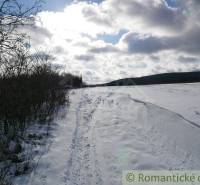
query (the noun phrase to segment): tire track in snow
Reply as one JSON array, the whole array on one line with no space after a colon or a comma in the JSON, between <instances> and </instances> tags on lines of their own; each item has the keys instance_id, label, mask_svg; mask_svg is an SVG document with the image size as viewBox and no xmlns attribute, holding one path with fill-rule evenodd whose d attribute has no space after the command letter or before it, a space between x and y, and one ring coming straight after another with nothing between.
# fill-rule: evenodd
<instances>
[{"instance_id":1,"label":"tire track in snow","mask_svg":"<svg viewBox=\"0 0 200 185\"><path fill-rule=\"evenodd\" d=\"M68 164L68 170L66 174L66 185L90 185L115 184L119 184L119 180L117 180L115 176L119 176L122 169L116 167L116 163L121 161L112 154L113 153L106 154L107 159L104 159L104 153L101 149L101 145L108 144L111 140L115 145L115 139L120 139L120 148L124 148L127 155L134 154L129 161L138 169L149 169L153 168L166 169L172 166L178 167L183 166L182 162L175 157L173 157L174 153L168 152L167 148L172 148L165 143L169 141L160 137L162 136L157 129L157 125L155 125L154 120L150 120L152 124L149 125L149 120L146 118L151 118L151 111L153 107L149 109L149 104L135 99L130 98L130 96L121 94L116 95L112 93L108 94L102 93L95 95L82 94L82 98L76 113L76 124L77 124L72 145L72 154ZM109 132L109 140L107 140L107 135L102 135L101 130L102 126L99 122L99 120L101 124L101 109L107 114L106 119L112 115L113 115L112 120L108 119L109 124L104 122L102 122L108 126L106 128ZM151 157L154 162L157 158L161 161L155 164L151 163L145 164L145 163L140 156L147 157ZM119 130L125 128L124 135L120 136L122 138L114 137L118 133L124 133ZM133 146L130 142L124 146L124 142L128 142L129 140L136 142ZM105 176L108 171L110 173L109 178ZM130 106L135 109L126 110ZM108 164L101 164L105 160ZM155 106L156 112L160 110ZM163 115L167 114L164 109ZM107 170L113 170L112 173ZM172 161L172 157L175 159ZM167 116L168 118L171 114Z\"/></svg>"},{"instance_id":2,"label":"tire track in snow","mask_svg":"<svg viewBox=\"0 0 200 185\"><path fill-rule=\"evenodd\" d=\"M84 146L88 146L88 150L85 150L84 152L88 159L84 160L83 170L86 174L87 177L86 184L96 184L101 185L103 184L102 177L100 169L99 160L97 151L96 146L97 139L96 138L95 123L96 123L94 119L93 121L93 115L94 115L99 103L99 96L97 99L96 96L92 97L92 100L89 96L85 96L86 102L90 102L89 105L89 107L88 111L85 116L85 120L82 125L86 125L87 130L84 132L87 137L86 144L85 142ZM91 105L90 103L93 102L95 102ZM90 109L91 106L92 109ZM93 100L95 101L90 101Z\"/></svg>"},{"instance_id":3,"label":"tire track in snow","mask_svg":"<svg viewBox=\"0 0 200 185\"><path fill-rule=\"evenodd\" d=\"M67 168L68 168L66 172L65 171L65 176L64 180L67 185L69 181L69 183L70 183L71 170L74 164L72 163L74 163L74 159L76 151L77 139L78 135L78 131L81 119L81 118L82 117L77 115L81 115L81 110L83 98L83 94L84 90L82 92L81 100L78 107L76 111L76 126L73 136L74 134L73 140L72 138L71 150L72 148L72 153L69 160L68 159Z\"/></svg>"},{"instance_id":4,"label":"tire track in snow","mask_svg":"<svg viewBox=\"0 0 200 185\"><path fill-rule=\"evenodd\" d=\"M66 184L69 185L83 185L96 184L100 185L103 184L100 171L98 158L96 150L96 140L95 123L91 122L92 116L94 113L98 103L98 100L93 101L96 103L90 105L92 98L88 96L89 95L83 93L84 89L82 92L81 102L80 102L76 112L76 128L74 132L74 137L72 141L72 153L67 165L68 167L67 172L64 174L66 175L64 179ZM91 107L94 109L90 110L90 108ZM89 110L88 108L89 105Z\"/></svg>"}]
</instances>

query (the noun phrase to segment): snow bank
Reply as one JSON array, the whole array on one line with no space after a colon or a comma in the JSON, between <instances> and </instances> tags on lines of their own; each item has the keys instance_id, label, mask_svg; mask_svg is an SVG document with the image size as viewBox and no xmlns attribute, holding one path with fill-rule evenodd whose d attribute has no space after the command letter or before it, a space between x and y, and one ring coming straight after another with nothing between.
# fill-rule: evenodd
<instances>
[{"instance_id":1,"label":"snow bank","mask_svg":"<svg viewBox=\"0 0 200 185\"><path fill-rule=\"evenodd\" d=\"M39 165L37 174L31 174L31 180L25 182L21 176L14 180L17 184L44 184L53 185L58 184L73 185L77 184L86 185L91 185L95 184L102 185L118 185L122 184L122 170L200 170L200 129L198 121L200 117L193 110L199 110L200 99L196 97L200 90L200 84L185 85L168 85L140 87L139 89L135 87L125 87L115 88L111 87L82 89L76 90L71 95L72 101L66 118L60 120L56 120L55 140L50 149L48 154L45 154L44 158ZM189 103L190 106L185 107ZM196 107L193 109L189 108Z\"/></svg>"}]
</instances>

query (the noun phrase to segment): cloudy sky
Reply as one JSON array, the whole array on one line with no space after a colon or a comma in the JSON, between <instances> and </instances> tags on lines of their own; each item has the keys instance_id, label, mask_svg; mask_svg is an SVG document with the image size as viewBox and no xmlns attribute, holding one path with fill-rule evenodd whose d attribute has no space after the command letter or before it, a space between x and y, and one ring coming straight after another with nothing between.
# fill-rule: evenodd
<instances>
[{"instance_id":1,"label":"cloudy sky","mask_svg":"<svg viewBox=\"0 0 200 185\"><path fill-rule=\"evenodd\" d=\"M90 84L108 82L116 79L128 77L136 77L167 72L174 72L195 71L200 70L200 0L106 0L84 1L76 0L72 1L60 0L46 0L46 4L43 5L42 12L37 14L37 29L27 28L22 28L26 30L31 38L31 46L35 48L42 48L50 51L52 55L56 57L55 62L64 65L63 70L71 72L83 76L84 81ZM28 5L35 1L18 0L26 5Z\"/></svg>"}]
</instances>

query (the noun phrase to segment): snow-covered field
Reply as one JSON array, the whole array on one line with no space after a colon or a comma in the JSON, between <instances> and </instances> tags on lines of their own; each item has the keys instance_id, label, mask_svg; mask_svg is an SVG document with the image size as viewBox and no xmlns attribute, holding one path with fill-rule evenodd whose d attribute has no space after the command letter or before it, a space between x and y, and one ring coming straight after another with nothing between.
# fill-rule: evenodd
<instances>
[{"instance_id":1,"label":"snow-covered field","mask_svg":"<svg viewBox=\"0 0 200 185\"><path fill-rule=\"evenodd\" d=\"M24 184L43 185L122 185L122 170L200 170L200 83L195 84L159 85L131 87L113 87L91 88L73 90L70 95L71 103L69 107L65 119L56 119L51 126L51 130L54 135L54 140L48 152L41 159L36 172L26 175L22 175L13 179L14 183L20 185Z\"/></svg>"}]
</instances>

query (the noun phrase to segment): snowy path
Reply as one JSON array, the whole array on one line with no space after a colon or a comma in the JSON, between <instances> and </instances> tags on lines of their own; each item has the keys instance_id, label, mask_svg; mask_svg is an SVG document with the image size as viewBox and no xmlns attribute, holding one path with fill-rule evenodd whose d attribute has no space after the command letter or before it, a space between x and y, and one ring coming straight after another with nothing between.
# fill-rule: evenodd
<instances>
[{"instance_id":1,"label":"snowy path","mask_svg":"<svg viewBox=\"0 0 200 185\"><path fill-rule=\"evenodd\" d=\"M123 92L111 92L107 89L102 89L94 88L92 89L82 89L76 90L71 95L71 103L66 117L62 120L57 120L57 124L55 132L55 140L50 149L49 153L45 155L41 163L41 170L45 165L49 166L45 170L38 173L34 180L25 182L19 179L15 180L15 184L50 185L122 185L122 170L178 170L182 169L189 170L200 170L200 129L198 124L187 120L183 116L153 104L143 101L139 98L133 98L134 94L131 95Z\"/></svg>"},{"instance_id":2,"label":"snowy path","mask_svg":"<svg viewBox=\"0 0 200 185\"><path fill-rule=\"evenodd\" d=\"M72 153L68 163L68 170L66 174L65 184L75 185L102 184L108 185L111 184L121 184L121 176L123 170L134 169L142 169L146 170L151 169L199 169L199 165L196 160L200 161L199 152L197 148L200 148L199 140L200 133L200 129L181 117L179 115L156 106L152 104L148 104L131 98L129 95L117 93L92 93L88 90L82 90L82 97L76 113L76 128L74 133L74 137L72 141ZM195 133L192 137L190 133Z\"/></svg>"}]
</instances>

